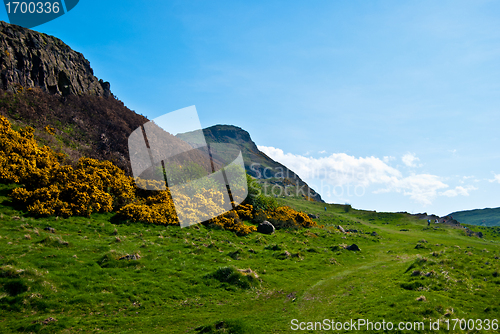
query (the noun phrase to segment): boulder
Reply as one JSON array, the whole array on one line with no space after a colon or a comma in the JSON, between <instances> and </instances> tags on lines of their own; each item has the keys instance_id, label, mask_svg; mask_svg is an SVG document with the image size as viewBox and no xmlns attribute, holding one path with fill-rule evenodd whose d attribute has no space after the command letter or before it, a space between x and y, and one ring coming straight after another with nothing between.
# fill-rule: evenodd
<instances>
[{"instance_id":1,"label":"boulder","mask_svg":"<svg viewBox=\"0 0 500 334\"><path fill-rule=\"evenodd\" d=\"M345 248L348 250L353 251L361 251L361 249L355 244L353 244Z\"/></svg>"},{"instance_id":2,"label":"boulder","mask_svg":"<svg viewBox=\"0 0 500 334\"><path fill-rule=\"evenodd\" d=\"M343 233L345 233L345 231L343 227L339 225L336 227Z\"/></svg>"},{"instance_id":3,"label":"boulder","mask_svg":"<svg viewBox=\"0 0 500 334\"><path fill-rule=\"evenodd\" d=\"M262 221L264 222L260 223L257 229L257 232L265 234L272 234L275 232L275 228L271 223L267 221Z\"/></svg>"}]
</instances>

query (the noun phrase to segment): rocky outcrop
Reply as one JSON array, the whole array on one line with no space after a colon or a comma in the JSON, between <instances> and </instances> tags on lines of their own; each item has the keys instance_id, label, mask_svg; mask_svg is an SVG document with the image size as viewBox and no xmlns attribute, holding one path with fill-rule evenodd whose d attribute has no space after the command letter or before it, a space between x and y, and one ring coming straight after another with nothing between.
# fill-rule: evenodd
<instances>
[{"instance_id":1,"label":"rocky outcrop","mask_svg":"<svg viewBox=\"0 0 500 334\"><path fill-rule=\"evenodd\" d=\"M0 70L1 88L5 90L16 91L21 87L26 88L40 87L44 91L65 96L70 95L82 95L87 94L105 97L111 96L109 83L95 77L89 61L80 53L73 50L58 38L0 21Z\"/></svg>"}]
</instances>

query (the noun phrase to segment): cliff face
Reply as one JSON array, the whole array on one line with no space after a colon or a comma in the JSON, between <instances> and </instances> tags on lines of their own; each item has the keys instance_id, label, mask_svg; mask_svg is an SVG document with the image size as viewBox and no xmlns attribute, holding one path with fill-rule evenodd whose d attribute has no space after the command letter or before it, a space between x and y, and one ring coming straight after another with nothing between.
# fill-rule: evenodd
<instances>
[{"instance_id":1,"label":"cliff face","mask_svg":"<svg viewBox=\"0 0 500 334\"><path fill-rule=\"evenodd\" d=\"M40 87L43 91L64 96L89 94L91 95L107 97L111 95L110 84L95 77L89 62L82 54L73 50L62 41L54 37L0 21L0 74L1 86L2 90L16 91L18 87L31 88Z\"/></svg>"}]
</instances>

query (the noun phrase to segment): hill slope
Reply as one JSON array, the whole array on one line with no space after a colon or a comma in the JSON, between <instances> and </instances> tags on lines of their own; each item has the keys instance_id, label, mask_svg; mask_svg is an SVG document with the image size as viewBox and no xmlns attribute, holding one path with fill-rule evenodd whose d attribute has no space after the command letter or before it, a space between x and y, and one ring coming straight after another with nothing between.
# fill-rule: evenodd
<instances>
[{"instance_id":1,"label":"hill slope","mask_svg":"<svg viewBox=\"0 0 500 334\"><path fill-rule=\"evenodd\" d=\"M226 143L235 145L242 153L245 164L246 171L252 176L269 185L268 194L276 194L282 197L285 193L285 188L287 196L302 197L302 195L309 196L319 202L324 202L319 194L312 189L296 174L285 166L275 161L259 150L251 138L248 132L238 127L230 125L216 125L203 130L207 143ZM191 144L197 144L193 135L193 131L188 133L178 134L177 137ZM226 156L234 156L234 152L217 152L221 156L214 155L215 158L221 161L227 161Z\"/></svg>"},{"instance_id":2,"label":"hill slope","mask_svg":"<svg viewBox=\"0 0 500 334\"><path fill-rule=\"evenodd\" d=\"M479 209L463 211L455 212L450 214L453 218L462 223L473 225L484 226L500 226L500 208L486 208L484 209Z\"/></svg>"}]
</instances>

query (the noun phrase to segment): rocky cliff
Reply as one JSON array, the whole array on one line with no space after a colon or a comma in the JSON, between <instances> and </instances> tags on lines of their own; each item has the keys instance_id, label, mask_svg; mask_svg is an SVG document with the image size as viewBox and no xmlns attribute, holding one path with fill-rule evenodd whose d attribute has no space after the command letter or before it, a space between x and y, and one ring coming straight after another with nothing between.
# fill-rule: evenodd
<instances>
[{"instance_id":1,"label":"rocky cliff","mask_svg":"<svg viewBox=\"0 0 500 334\"><path fill-rule=\"evenodd\" d=\"M82 95L87 94L106 97L111 95L110 84L95 77L89 61L80 53L73 50L61 40L51 36L4 22L0 20L0 69L1 89L15 92L19 87L30 88L40 87L43 91L64 96L71 95Z\"/></svg>"}]
</instances>

